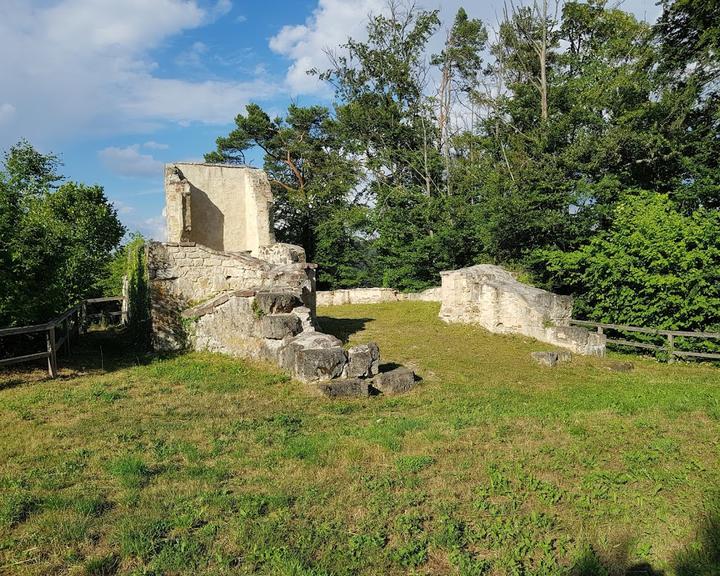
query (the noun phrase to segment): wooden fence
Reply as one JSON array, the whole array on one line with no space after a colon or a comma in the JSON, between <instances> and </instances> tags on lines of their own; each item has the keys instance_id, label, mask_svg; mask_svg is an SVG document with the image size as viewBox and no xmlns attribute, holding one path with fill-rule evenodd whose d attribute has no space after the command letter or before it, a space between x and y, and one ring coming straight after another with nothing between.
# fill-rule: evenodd
<instances>
[{"instance_id":1,"label":"wooden fence","mask_svg":"<svg viewBox=\"0 0 720 576\"><path fill-rule=\"evenodd\" d=\"M121 323L127 323L127 306L123 297L104 297L85 300L75 305L47 323L29 326L0 329L0 338L10 336L45 332L46 349L42 351L25 355L0 359L0 366L9 365L46 358L48 362L48 374L54 379L57 375L57 352L64 349L65 353L69 354L72 339L78 337L87 330L87 326L97 320L101 320L105 317L119 318ZM121 310L116 312L87 314L88 306L111 302L120 302Z\"/></svg>"},{"instance_id":2,"label":"wooden fence","mask_svg":"<svg viewBox=\"0 0 720 576\"><path fill-rule=\"evenodd\" d=\"M621 338L608 338L606 343L657 351L667 352L669 363L673 363L676 357L689 357L707 359L720 360L720 353L714 353L679 350L675 348L675 337L710 339L720 339L720 333L664 330L624 325L609 324L572 319L571 324L588 328L595 328L598 334L603 334L605 330L642 333L665 338L665 345L660 345L634 341Z\"/></svg>"}]
</instances>

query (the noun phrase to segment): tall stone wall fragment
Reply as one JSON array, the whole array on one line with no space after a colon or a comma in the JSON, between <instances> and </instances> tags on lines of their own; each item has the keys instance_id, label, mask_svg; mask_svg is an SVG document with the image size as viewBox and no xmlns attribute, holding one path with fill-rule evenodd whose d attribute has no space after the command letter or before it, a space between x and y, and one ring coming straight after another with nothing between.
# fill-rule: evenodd
<instances>
[{"instance_id":1,"label":"tall stone wall fragment","mask_svg":"<svg viewBox=\"0 0 720 576\"><path fill-rule=\"evenodd\" d=\"M268 179L263 171L243 166L189 163L166 164L165 175L167 238L169 242L193 241L218 251L237 252L248 252L274 243L271 221L272 195Z\"/></svg>"},{"instance_id":2,"label":"tall stone wall fragment","mask_svg":"<svg viewBox=\"0 0 720 576\"><path fill-rule=\"evenodd\" d=\"M572 297L554 294L519 282L505 269L493 265L478 265L458 270L442 272L440 319L449 322L478 324L492 332L504 334L522 334L544 342L567 348L579 354L594 355L605 355L605 337L569 324L572 314Z\"/></svg>"}]
</instances>

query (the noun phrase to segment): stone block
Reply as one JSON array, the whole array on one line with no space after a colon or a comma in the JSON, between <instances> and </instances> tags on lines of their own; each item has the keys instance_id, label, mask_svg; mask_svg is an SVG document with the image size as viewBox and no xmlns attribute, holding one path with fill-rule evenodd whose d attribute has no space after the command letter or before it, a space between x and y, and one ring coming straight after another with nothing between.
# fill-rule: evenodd
<instances>
[{"instance_id":1,"label":"stone block","mask_svg":"<svg viewBox=\"0 0 720 576\"><path fill-rule=\"evenodd\" d=\"M301 321L295 314L269 314L261 317L258 322L257 329L257 335L266 338L278 340L294 336L300 333L302 329Z\"/></svg>"},{"instance_id":2,"label":"stone block","mask_svg":"<svg viewBox=\"0 0 720 576\"><path fill-rule=\"evenodd\" d=\"M278 351L278 359L280 366L289 371L298 379L305 382L328 380L339 377L342 373L347 360L341 341L330 335L317 332L304 332L287 342L285 346Z\"/></svg>"},{"instance_id":3,"label":"stone block","mask_svg":"<svg viewBox=\"0 0 720 576\"><path fill-rule=\"evenodd\" d=\"M341 376L346 360L345 354L342 348L326 348L304 349L297 350L295 357L295 367L294 374L299 380L307 382L312 381L320 381L333 379Z\"/></svg>"},{"instance_id":4,"label":"stone block","mask_svg":"<svg viewBox=\"0 0 720 576\"><path fill-rule=\"evenodd\" d=\"M274 265L282 265L292 263L306 263L306 257L305 250L300 246L282 243L276 243L269 245L261 246L252 252L254 256L262 260L269 262Z\"/></svg>"},{"instance_id":5,"label":"stone block","mask_svg":"<svg viewBox=\"0 0 720 576\"><path fill-rule=\"evenodd\" d=\"M605 368L611 371L618 372L629 372L634 370L634 364L631 362L611 362L606 364Z\"/></svg>"},{"instance_id":6,"label":"stone block","mask_svg":"<svg viewBox=\"0 0 720 576\"><path fill-rule=\"evenodd\" d=\"M311 311L308 307L300 306L294 309L293 308L293 313L300 319L303 331L314 332L316 328L313 316Z\"/></svg>"},{"instance_id":7,"label":"stone block","mask_svg":"<svg viewBox=\"0 0 720 576\"><path fill-rule=\"evenodd\" d=\"M324 395L331 398L340 397L367 397L369 394L369 384L367 380L356 378L348 378L344 379L338 379L318 385L318 390Z\"/></svg>"},{"instance_id":8,"label":"stone block","mask_svg":"<svg viewBox=\"0 0 720 576\"><path fill-rule=\"evenodd\" d=\"M553 367L558 363L558 353L550 351L544 351L542 352L532 352L531 356L534 361L542 366Z\"/></svg>"},{"instance_id":9,"label":"stone block","mask_svg":"<svg viewBox=\"0 0 720 576\"><path fill-rule=\"evenodd\" d=\"M377 389L380 393L391 395L406 392L413 388L415 384L415 377L413 371L404 367L399 367L390 371L378 374L373 378L372 383L373 388Z\"/></svg>"},{"instance_id":10,"label":"stone block","mask_svg":"<svg viewBox=\"0 0 720 576\"><path fill-rule=\"evenodd\" d=\"M345 376L349 378L368 378L373 376L378 373L380 356L377 344L372 343L351 347L347 352L348 360L345 371Z\"/></svg>"},{"instance_id":11,"label":"stone block","mask_svg":"<svg viewBox=\"0 0 720 576\"><path fill-rule=\"evenodd\" d=\"M558 351L557 354L557 358L558 362L562 363L571 362L573 357L572 353L568 351Z\"/></svg>"},{"instance_id":12,"label":"stone block","mask_svg":"<svg viewBox=\"0 0 720 576\"><path fill-rule=\"evenodd\" d=\"M270 291L262 291L257 293L255 298L256 308L266 314L287 313L292 312L295 307L302 306L302 302L298 296L290 292L286 292L280 291L276 292Z\"/></svg>"},{"instance_id":13,"label":"stone block","mask_svg":"<svg viewBox=\"0 0 720 576\"><path fill-rule=\"evenodd\" d=\"M598 356L605 356L606 336L602 334L591 332L585 328L578 326L557 326L546 329L547 334L551 343L568 348L574 352L585 355Z\"/></svg>"}]
</instances>

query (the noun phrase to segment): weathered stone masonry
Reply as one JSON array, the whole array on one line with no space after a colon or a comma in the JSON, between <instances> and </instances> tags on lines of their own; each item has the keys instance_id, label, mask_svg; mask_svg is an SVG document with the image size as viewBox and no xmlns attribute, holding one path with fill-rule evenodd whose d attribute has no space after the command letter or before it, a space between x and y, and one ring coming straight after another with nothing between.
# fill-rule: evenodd
<instances>
[{"instance_id":1,"label":"weathered stone masonry","mask_svg":"<svg viewBox=\"0 0 720 576\"><path fill-rule=\"evenodd\" d=\"M572 297L562 296L518 282L506 269L492 265L478 265L458 270L442 272L441 301L440 318L445 321L478 324L492 332L504 334L518 333L585 355L603 356L605 352L606 337L569 324L572 314Z\"/></svg>"},{"instance_id":2,"label":"weathered stone masonry","mask_svg":"<svg viewBox=\"0 0 720 576\"><path fill-rule=\"evenodd\" d=\"M150 284L154 347L161 350L193 349L214 351L275 362L301 381L320 383L315 389L329 396L368 395L379 370L379 349L374 343L343 350L341 340L318 331L315 313L315 265L306 262L304 250L300 247L273 242L269 210L272 199L265 173L245 167L195 164L176 164L166 166L166 213L169 242L153 242L148 248L148 267ZM379 382L385 394L405 391L414 385L414 375L408 369L387 374ZM387 387L387 382L397 382L396 386Z\"/></svg>"}]
</instances>

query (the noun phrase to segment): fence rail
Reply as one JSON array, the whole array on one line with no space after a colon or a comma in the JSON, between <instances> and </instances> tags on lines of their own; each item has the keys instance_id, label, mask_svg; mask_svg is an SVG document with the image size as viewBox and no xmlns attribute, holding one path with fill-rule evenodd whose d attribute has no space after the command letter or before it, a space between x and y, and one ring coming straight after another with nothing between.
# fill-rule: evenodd
<instances>
[{"instance_id":1,"label":"fence rail","mask_svg":"<svg viewBox=\"0 0 720 576\"><path fill-rule=\"evenodd\" d=\"M49 322L30 326L16 327L0 329L0 338L4 337L45 332L45 351L0 359L0 366L9 365L47 358L49 375L54 379L57 375L57 353L64 348L66 354L70 354L70 346L73 338L77 338L86 331L91 320L105 316L120 317L123 324L127 321L127 307L123 297L104 297L85 300L70 308ZM122 310L115 312L90 314L86 313L88 306L111 302L120 302Z\"/></svg>"},{"instance_id":2,"label":"fence rail","mask_svg":"<svg viewBox=\"0 0 720 576\"><path fill-rule=\"evenodd\" d=\"M657 329L625 325L612 324L573 319L569 323L579 326L596 329L598 334L604 334L604 330L610 330L624 332L635 332L664 337L666 341L665 345L660 345L640 342L619 338L608 338L606 343L658 351L665 351L669 354L668 362L673 363L676 357L690 357L707 359L720 360L720 353L700 352L679 350L675 349L675 337L708 339L720 339L720 333Z\"/></svg>"}]
</instances>

